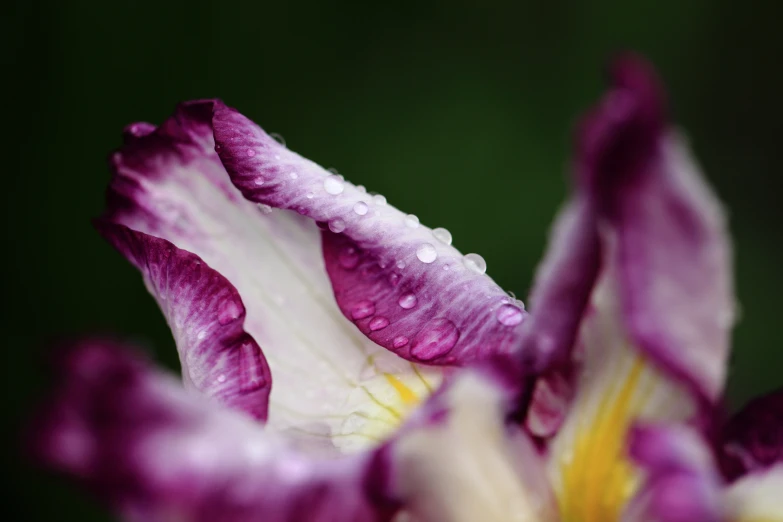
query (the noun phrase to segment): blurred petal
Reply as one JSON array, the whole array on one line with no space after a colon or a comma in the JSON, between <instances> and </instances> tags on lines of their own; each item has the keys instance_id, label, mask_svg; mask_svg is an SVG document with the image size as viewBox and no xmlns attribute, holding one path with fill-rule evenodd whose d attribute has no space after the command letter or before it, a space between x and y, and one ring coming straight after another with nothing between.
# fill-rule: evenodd
<instances>
[{"instance_id":1,"label":"blurred petal","mask_svg":"<svg viewBox=\"0 0 783 522\"><path fill-rule=\"evenodd\" d=\"M623 521L692 522L719 522L723 520L722 511L721 485L709 447L696 431L683 425L648 425L638 425L629 433L630 453L635 462L643 468L646 477L639 491L629 505L623 517Z\"/></svg>"},{"instance_id":2,"label":"blurred petal","mask_svg":"<svg viewBox=\"0 0 783 522\"><path fill-rule=\"evenodd\" d=\"M96 341L82 343L59 369L61 378L49 408L45 410L37 426L39 454L48 465L80 479L128 520L149 521L161 520L241 522L255 520L275 521L326 520L372 521L384 519L385 508L370 501L372 482L386 473L381 461L364 454L332 461L312 461L292 451L272 435L246 417L202 401L198 395L186 393L172 378L152 370L144 361L113 345Z\"/></svg>"},{"instance_id":3,"label":"blurred petal","mask_svg":"<svg viewBox=\"0 0 783 522\"><path fill-rule=\"evenodd\" d=\"M721 467L727 478L732 480L747 473L765 469L777 463L783 462L783 388L755 399L750 402L728 422L723 431L720 447Z\"/></svg>"},{"instance_id":4,"label":"blurred petal","mask_svg":"<svg viewBox=\"0 0 783 522\"><path fill-rule=\"evenodd\" d=\"M443 401L443 414L403 432L391 445L391 458L394 462L392 485L406 509L407 520L435 522L484 521L488 522L553 520L556 508L544 476L543 463L532 444L525 434L506 422L507 401L504 397L505 387L482 374L472 372L462 374L439 396L432 397L431 402Z\"/></svg>"},{"instance_id":5,"label":"blurred petal","mask_svg":"<svg viewBox=\"0 0 783 522\"><path fill-rule=\"evenodd\" d=\"M728 488L724 500L725 508L728 513L726 518L732 522L783 522L783 502L781 498L783 490L783 464L778 464L766 470L750 473L744 476Z\"/></svg>"},{"instance_id":6,"label":"blurred petal","mask_svg":"<svg viewBox=\"0 0 783 522\"><path fill-rule=\"evenodd\" d=\"M520 303L512 301L484 272L483 260L463 256L451 246L449 233L434 232L385 202L381 196L371 196L279 144L252 122L234 110L216 104L214 122L217 150L234 183L249 200L277 208L294 210L324 225L323 248L327 268L341 312L366 335L377 343L409 360L441 365L464 364L497 353L507 353L518 344L524 314Z\"/></svg>"},{"instance_id":7,"label":"blurred petal","mask_svg":"<svg viewBox=\"0 0 783 522\"><path fill-rule=\"evenodd\" d=\"M183 250L194 253L235 287L246 307L245 330L261 345L274 377L267 426L286 431L306 445L333 452L335 445L347 450L359 448L376 442L397 425L405 412L439 382L441 372L419 369L365 338L338 310L324 266L320 235L315 224L291 211L262 208L246 200L232 184L215 151L211 124L214 101L186 103L178 107L176 114L157 128L146 124L131 125L126 132L126 145L111 158L115 174L108 192L108 205L105 220L166 240ZM187 310L171 310L172 301L163 306L168 315L187 314Z\"/></svg>"},{"instance_id":8,"label":"blurred petal","mask_svg":"<svg viewBox=\"0 0 783 522\"><path fill-rule=\"evenodd\" d=\"M626 452L627 432L637 419L682 421L692 416L696 405L683 387L670 379L642 353L634 350L621 318L615 273L607 268L593 295L590 312L586 316L579 336L584 349L579 362L581 370L573 402L562 426L550 443L548 473L558 500L562 519L568 521L594 522L617 520L642 479L639 471L628 459Z\"/></svg>"},{"instance_id":9,"label":"blurred petal","mask_svg":"<svg viewBox=\"0 0 783 522\"><path fill-rule=\"evenodd\" d=\"M172 331L179 354L184 382L207 396L215 398L225 405L248 413L258 420L265 420L267 416L271 377L266 361L257 343L243 328L245 310L241 299L235 288L220 274L208 266L196 255L177 248L167 241L108 222L97 222L96 226L105 238L116 248L142 273L145 284L160 306Z\"/></svg>"},{"instance_id":10,"label":"blurred petal","mask_svg":"<svg viewBox=\"0 0 783 522\"><path fill-rule=\"evenodd\" d=\"M712 403L720 396L724 383L731 328L734 322L731 251L723 210L694 163L684 142L675 135L666 122L665 103L654 73L649 65L631 56L615 60L611 72L612 87L602 102L584 121L580 132L577 162L578 184L594 198L600 229L617 245L613 260L617 266L622 317L634 345L674 377L686 384L705 401Z\"/></svg>"}]
</instances>

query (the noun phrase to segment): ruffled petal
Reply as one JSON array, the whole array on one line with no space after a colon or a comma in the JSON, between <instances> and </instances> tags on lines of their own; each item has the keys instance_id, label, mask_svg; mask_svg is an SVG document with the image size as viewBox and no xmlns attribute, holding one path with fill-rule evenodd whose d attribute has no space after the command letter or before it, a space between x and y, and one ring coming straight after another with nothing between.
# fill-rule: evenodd
<instances>
[{"instance_id":1,"label":"ruffled petal","mask_svg":"<svg viewBox=\"0 0 783 522\"><path fill-rule=\"evenodd\" d=\"M783 388L761 397L757 398L750 402L727 423L722 433L720 445L720 463L724 474L730 481L748 473L765 469L777 463L783 462Z\"/></svg>"},{"instance_id":2,"label":"ruffled petal","mask_svg":"<svg viewBox=\"0 0 783 522\"><path fill-rule=\"evenodd\" d=\"M291 450L282 441L245 416L203 401L198 395L188 393L173 379L151 369L145 361L108 342L83 342L58 368L60 380L50 403L35 426L38 454L49 466L77 478L128 520L224 521L229 522L323 520L371 521L388 519L388 506L372 501L375 484L381 484L386 473L385 462L367 453L331 461L312 461Z\"/></svg>"},{"instance_id":3,"label":"ruffled petal","mask_svg":"<svg viewBox=\"0 0 783 522\"><path fill-rule=\"evenodd\" d=\"M634 345L674 377L685 383L706 402L713 403L720 395L724 384L731 329L734 322L734 301L732 283L732 255L723 210L697 168L683 140L676 136L666 121L664 100L651 67L638 59L626 56L614 62L611 72L612 87L602 102L585 120L580 130L576 169L580 187L593 198L601 231L616 245L614 260L617 266L623 319Z\"/></svg>"},{"instance_id":4,"label":"ruffled petal","mask_svg":"<svg viewBox=\"0 0 783 522\"><path fill-rule=\"evenodd\" d=\"M145 284L160 306L172 331L178 350L185 384L232 408L246 412L260 420L266 420L271 381L269 368L258 344L244 329L245 309L238 292L223 276L208 266L196 255L177 248L167 241L108 222L97 222L96 226L105 238L116 248L142 273Z\"/></svg>"},{"instance_id":5,"label":"ruffled petal","mask_svg":"<svg viewBox=\"0 0 783 522\"><path fill-rule=\"evenodd\" d=\"M511 299L486 275L483 260L474 256L463 256L450 245L450 235L444 230L434 231L420 224L415 216L407 216L385 202L381 196L372 196L280 145L250 120L233 110L216 104L214 119L216 147L232 181L250 201L301 213L323 226L323 249L326 266L341 312L373 341L409 360L441 365L464 364L497 353L507 353L517 346L525 313L519 303Z\"/></svg>"},{"instance_id":6,"label":"ruffled petal","mask_svg":"<svg viewBox=\"0 0 783 522\"><path fill-rule=\"evenodd\" d=\"M394 464L390 486L403 506L407 520L436 522L486 521L491 522L556 520L556 507L544 475L541 457L525 434L506 422L510 405L506 385L474 370L460 375L422 409L427 418L402 432L390 445L390 459Z\"/></svg>"},{"instance_id":7,"label":"ruffled petal","mask_svg":"<svg viewBox=\"0 0 783 522\"><path fill-rule=\"evenodd\" d=\"M624 513L623 520L629 522L647 520L659 522L720 522L724 520L721 485L709 447L696 431L682 425L638 425L629 433L630 455L644 470L646 474L644 482Z\"/></svg>"},{"instance_id":8,"label":"ruffled petal","mask_svg":"<svg viewBox=\"0 0 783 522\"><path fill-rule=\"evenodd\" d=\"M212 114L216 101L189 102L178 107L176 114L158 127L137 123L126 130L126 145L111 157L114 176L108 192L108 206L104 220L171 242L178 248L195 254L237 289L247 311L243 327L262 347L275 381L269 399L268 428L286 431L303 445L325 451L352 450L374 444L395 428L406 413L439 382L442 372L418 368L366 338L339 312L324 266L320 235L315 223L291 211L261 207L245 199L232 184L214 149ZM171 309L182 302L160 303L167 315L187 316L188 311ZM241 314L242 306L226 311Z\"/></svg>"}]
</instances>

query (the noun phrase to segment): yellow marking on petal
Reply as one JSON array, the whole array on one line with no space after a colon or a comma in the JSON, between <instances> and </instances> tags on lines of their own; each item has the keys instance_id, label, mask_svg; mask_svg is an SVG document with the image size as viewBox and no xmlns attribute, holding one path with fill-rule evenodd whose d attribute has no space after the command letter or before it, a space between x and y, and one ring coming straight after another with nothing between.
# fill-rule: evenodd
<instances>
[{"instance_id":1,"label":"yellow marking on petal","mask_svg":"<svg viewBox=\"0 0 783 522\"><path fill-rule=\"evenodd\" d=\"M407 386L399 379L395 376L389 373L383 373L387 380L392 386L398 394L400 398L405 406L412 406L418 404L420 401L419 397Z\"/></svg>"}]
</instances>

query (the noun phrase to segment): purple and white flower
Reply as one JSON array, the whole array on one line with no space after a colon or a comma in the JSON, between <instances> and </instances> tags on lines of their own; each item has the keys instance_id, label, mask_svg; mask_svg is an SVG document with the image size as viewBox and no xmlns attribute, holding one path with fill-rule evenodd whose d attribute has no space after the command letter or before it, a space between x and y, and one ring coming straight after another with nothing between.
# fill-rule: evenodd
<instances>
[{"instance_id":1,"label":"purple and white flower","mask_svg":"<svg viewBox=\"0 0 783 522\"><path fill-rule=\"evenodd\" d=\"M723 210L703 179L684 142L668 122L662 91L648 65L627 55L613 62L610 90L578 127L573 168L573 193L555 222L551 243L538 272L527 310L492 281L481 256L456 251L446 229L430 229L376 196L287 149L244 116L216 100L187 102L159 127L140 122L125 129L125 145L113 155L107 210L95 226L141 273L172 329L182 368L182 383L156 370L131 349L101 340L84 340L61 360L58 388L36 424L38 452L49 465L78 478L129 520L279 521L312 520L530 521L545 522L783 520L783 441L783 397L779 392L754 402L715 437L735 313L731 250Z\"/></svg>"}]
</instances>

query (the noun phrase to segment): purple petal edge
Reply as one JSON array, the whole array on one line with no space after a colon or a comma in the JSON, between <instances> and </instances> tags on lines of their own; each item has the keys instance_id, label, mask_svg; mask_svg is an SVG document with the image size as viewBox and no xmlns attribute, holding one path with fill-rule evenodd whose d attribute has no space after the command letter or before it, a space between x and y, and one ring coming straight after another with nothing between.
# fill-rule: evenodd
<instances>
[{"instance_id":1,"label":"purple petal edge","mask_svg":"<svg viewBox=\"0 0 783 522\"><path fill-rule=\"evenodd\" d=\"M323 226L323 249L326 266L340 310L363 333L378 344L411 361L440 365L465 364L498 353L507 353L518 348L522 322L526 315L520 304L513 301L487 276L476 273L466 266L460 253L434 236L431 231L379 199L375 199L279 144L242 114L215 102L213 121L216 149L234 184L249 201L299 212Z\"/></svg>"},{"instance_id":2,"label":"purple petal edge","mask_svg":"<svg viewBox=\"0 0 783 522\"><path fill-rule=\"evenodd\" d=\"M245 308L237 291L223 276L206 265L198 256L176 247L168 241L132 230L123 225L97 220L94 225L102 235L108 241L142 273L145 283L165 314L177 344L185 383L202 393L219 401L229 407L246 412L258 420L266 420L272 379L268 365L260 348L253 338L244 330Z\"/></svg>"},{"instance_id":3,"label":"purple petal edge","mask_svg":"<svg viewBox=\"0 0 783 522\"><path fill-rule=\"evenodd\" d=\"M56 387L34 425L34 449L44 464L76 478L128 520L161 520L247 522L261 519L272 522L291 522L299 520L329 520L374 521L389 520L396 508L383 498L381 488L387 487L388 464L385 455L369 453L335 460L316 461L292 451L279 439L248 418L202 400L196 395L187 393L174 379L152 369L147 362L131 353L124 345L92 339L75 345L59 366Z\"/></svg>"},{"instance_id":4,"label":"purple petal edge","mask_svg":"<svg viewBox=\"0 0 783 522\"><path fill-rule=\"evenodd\" d=\"M776 464L783 462L783 388L782 388L751 401L728 421L722 432L718 450L721 468L727 480L734 480L749 473L767 469Z\"/></svg>"}]
</instances>

